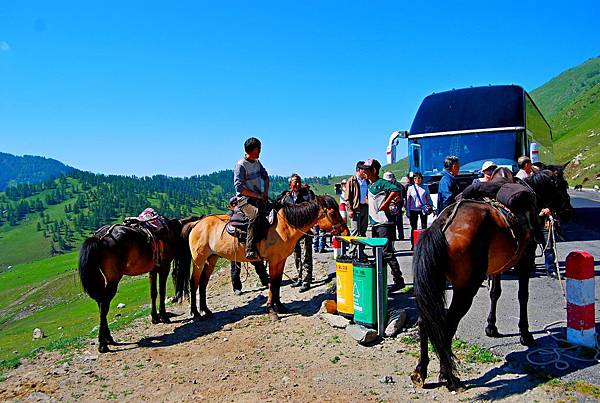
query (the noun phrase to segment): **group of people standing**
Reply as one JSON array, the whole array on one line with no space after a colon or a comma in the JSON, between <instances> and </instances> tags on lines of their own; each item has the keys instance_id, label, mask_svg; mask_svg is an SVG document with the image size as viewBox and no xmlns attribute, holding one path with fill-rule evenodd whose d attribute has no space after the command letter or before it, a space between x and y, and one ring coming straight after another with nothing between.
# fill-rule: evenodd
<instances>
[{"instance_id":1,"label":"group of people standing","mask_svg":"<svg viewBox=\"0 0 600 403\"><path fill-rule=\"evenodd\" d=\"M413 233L420 221L422 230L427 227L428 215L435 212L433 202L427 186L422 185L423 175L418 172L406 177L403 184L399 183L392 172L386 172L380 177L381 164L375 158L357 162L354 175L340 183L340 213L349 219L351 235L366 237L369 224L372 229L372 236L386 238L388 242L383 252L383 260L390 268L394 283L390 291L398 290L406 286L394 249L394 240L404 240L403 207L411 227L411 250L414 246ZM269 179L267 172L258 159L261 151L261 142L255 138L249 138L244 144L245 156L237 162L234 172L235 199L238 207L248 218L248 226L246 244L246 257L252 260L263 286L268 284L268 277L265 266L258 256L254 234L258 215L268 201ZM313 251L323 251L324 238L317 227L312 233L302 237L294 249L294 259L298 275L292 286L300 287L300 293L309 290L313 279ZM438 189L437 212L454 203L460 191L456 178L460 170L460 160L454 156L448 156L444 162L444 168ZM278 201L283 204L297 204L312 200L316 197L308 186L302 184L302 178L297 174L292 174L289 179L289 189L279 196ZM515 175L522 179L532 174L534 169L528 157L524 156L518 159L519 172ZM240 262L231 262L232 285L236 293L241 293ZM482 177L474 181L489 181L497 165L492 161L486 161L482 167Z\"/></svg>"}]
</instances>

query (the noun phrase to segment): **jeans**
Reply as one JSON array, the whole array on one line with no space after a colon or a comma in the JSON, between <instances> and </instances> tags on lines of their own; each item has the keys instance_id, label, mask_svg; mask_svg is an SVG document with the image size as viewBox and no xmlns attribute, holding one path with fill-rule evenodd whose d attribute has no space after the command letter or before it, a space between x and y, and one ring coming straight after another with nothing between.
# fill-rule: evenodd
<instances>
[{"instance_id":1,"label":"jeans","mask_svg":"<svg viewBox=\"0 0 600 403\"><path fill-rule=\"evenodd\" d=\"M325 249L325 236L324 232L320 230L319 226L315 226L314 229L313 246L314 252L318 252Z\"/></svg>"},{"instance_id":2,"label":"jeans","mask_svg":"<svg viewBox=\"0 0 600 403\"><path fill-rule=\"evenodd\" d=\"M545 229L543 231L544 240L546 243L541 247L549 246L544 252L545 264L546 271L550 273L556 273L556 263L554 249L554 245L551 239L548 243L549 231Z\"/></svg>"}]
</instances>

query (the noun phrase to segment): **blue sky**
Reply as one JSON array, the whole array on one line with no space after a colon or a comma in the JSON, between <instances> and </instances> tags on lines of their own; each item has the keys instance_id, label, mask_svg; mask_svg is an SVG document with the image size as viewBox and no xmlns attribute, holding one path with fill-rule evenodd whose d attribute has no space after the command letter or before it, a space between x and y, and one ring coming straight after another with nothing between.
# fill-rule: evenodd
<instances>
[{"instance_id":1,"label":"blue sky","mask_svg":"<svg viewBox=\"0 0 600 403\"><path fill-rule=\"evenodd\" d=\"M184 177L232 167L241 154L243 139L254 135L263 141L262 161L270 173L284 175L295 171L305 176L350 173L356 160L372 157L385 161L385 147L390 131L408 128L422 98L432 92L473 85L516 83L531 91L568 68L600 54L600 7L596 1L546 2L438 2L280 1L96 1L37 1L3 0L0 4L0 152L49 156L81 169L104 173L147 175L159 173Z\"/></svg>"}]
</instances>

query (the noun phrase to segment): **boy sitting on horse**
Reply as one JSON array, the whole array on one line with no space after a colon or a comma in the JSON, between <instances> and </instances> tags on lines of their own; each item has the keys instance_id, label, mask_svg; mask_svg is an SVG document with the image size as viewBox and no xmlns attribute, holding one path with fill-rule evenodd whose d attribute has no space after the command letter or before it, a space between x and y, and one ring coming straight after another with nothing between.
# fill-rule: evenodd
<instances>
[{"instance_id":1,"label":"boy sitting on horse","mask_svg":"<svg viewBox=\"0 0 600 403\"><path fill-rule=\"evenodd\" d=\"M259 258L256 248L255 229L257 220L259 213L263 211L268 199L269 183L269 178L267 172L258 159L261 152L261 143L259 139L252 137L245 141L244 146L245 156L237 162L234 171L234 185L238 202L238 207L248 219L248 223L246 243L246 258L250 260L255 260Z\"/></svg>"}]
</instances>

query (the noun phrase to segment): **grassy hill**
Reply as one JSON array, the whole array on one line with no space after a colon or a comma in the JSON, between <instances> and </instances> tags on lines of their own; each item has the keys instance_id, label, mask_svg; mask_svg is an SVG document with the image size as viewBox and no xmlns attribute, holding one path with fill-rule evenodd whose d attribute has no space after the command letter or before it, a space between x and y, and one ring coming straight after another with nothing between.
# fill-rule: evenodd
<instances>
[{"instance_id":1,"label":"grassy hill","mask_svg":"<svg viewBox=\"0 0 600 403\"><path fill-rule=\"evenodd\" d=\"M553 131L555 158L561 163L572 161L567 170L568 180L571 185L582 183L591 186L596 183L595 178L600 172L600 58L596 57L562 73L531 93L535 101L551 124Z\"/></svg>"},{"instance_id":2,"label":"grassy hill","mask_svg":"<svg viewBox=\"0 0 600 403\"><path fill-rule=\"evenodd\" d=\"M75 346L81 346L87 339L97 337L97 327L99 319L97 304L81 291L77 270L78 254L74 252L58 256L15 266L10 269L0 273L0 332L2 339L0 346L0 377L3 370L16 366L22 358L30 356L44 350L66 350ZM121 282L116 296L112 303L108 318L111 329L116 330L136 318L149 315L149 287L146 275L136 277L125 277ZM32 330L37 327L43 330L46 337L39 340L32 340ZM168 281L168 295L173 295L172 282ZM125 307L121 309L115 308L118 303L124 303ZM218 269L224 266L225 260L218 263Z\"/></svg>"}]
</instances>

